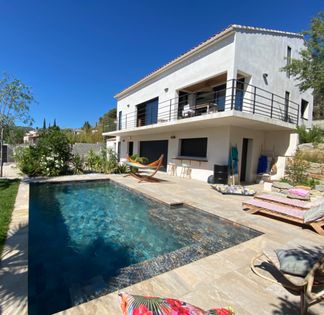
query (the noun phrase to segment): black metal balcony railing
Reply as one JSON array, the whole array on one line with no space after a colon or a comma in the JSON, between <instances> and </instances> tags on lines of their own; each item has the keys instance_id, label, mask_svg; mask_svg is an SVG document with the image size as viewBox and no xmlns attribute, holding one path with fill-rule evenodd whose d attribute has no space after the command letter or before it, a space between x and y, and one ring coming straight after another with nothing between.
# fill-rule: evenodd
<instances>
[{"instance_id":1,"label":"black metal balcony railing","mask_svg":"<svg viewBox=\"0 0 324 315\"><path fill-rule=\"evenodd\" d=\"M119 130L130 129L143 126L179 120L202 115L234 110L265 117L298 125L300 108L298 103L292 101L287 98L280 96L258 87L234 79L227 81L225 89L218 91L194 93L196 100L194 104L190 104L190 94L181 95L181 96L158 103L156 107L146 108L142 106L133 112L123 113L118 122Z\"/></svg>"}]
</instances>

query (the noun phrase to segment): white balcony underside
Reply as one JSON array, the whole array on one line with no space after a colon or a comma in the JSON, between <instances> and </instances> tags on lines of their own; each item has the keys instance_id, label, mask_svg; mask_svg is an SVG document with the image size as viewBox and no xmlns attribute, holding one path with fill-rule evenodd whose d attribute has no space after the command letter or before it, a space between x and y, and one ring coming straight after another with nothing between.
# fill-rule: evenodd
<instances>
[{"instance_id":1,"label":"white balcony underside","mask_svg":"<svg viewBox=\"0 0 324 315\"><path fill-rule=\"evenodd\" d=\"M252 115L253 114L233 110L231 111L221 112L210 114L202 115L184 119L165 122L139 127L128 129L119 130L111 132L103 133L104 136L125 136L157 133L161 133L167 131L176 131L190 129L197 129L209 127L226 126L236 126L265 131L294 130L297 125L294 124L262 116L256 114Z\"/></svg>"}]
</instances>

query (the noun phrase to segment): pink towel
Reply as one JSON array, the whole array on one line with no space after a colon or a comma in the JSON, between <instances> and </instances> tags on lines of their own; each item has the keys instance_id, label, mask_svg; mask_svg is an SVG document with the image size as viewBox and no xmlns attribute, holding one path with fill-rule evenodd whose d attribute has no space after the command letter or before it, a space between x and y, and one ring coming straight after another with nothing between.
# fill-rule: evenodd
<instances>
[{"instance_id":1,"label":"pink towel","mask_svg":"<svg viewBox=\"0 0 324 315\"><path fill-rule=\"evenodd\" d=\"M289 194L295 195L301 197L303 197L304 198L309 196L310 192L307 190L299 188L292 188L288 190Z\"/></svg>"}]
</instances>

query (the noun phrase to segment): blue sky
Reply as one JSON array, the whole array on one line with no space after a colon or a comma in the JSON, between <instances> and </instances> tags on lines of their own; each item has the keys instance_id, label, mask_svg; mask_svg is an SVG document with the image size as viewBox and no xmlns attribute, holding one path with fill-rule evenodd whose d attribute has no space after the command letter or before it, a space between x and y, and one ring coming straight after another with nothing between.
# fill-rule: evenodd
<instances>
[{"instance_id":1,"label":"blue sky","mask_svg":"<svg viewBox=\"0 0 324 315\"><path fill-rule=\"evenodd\" d=\"M49 123L55 118L61 127L79 127L87 120L93 123L105 112L116 105L115 94L153 70L231 24L240 24L298 32L308 29L310 19L318 12L324 9L324 0L318 0L227 1L205 0L195 1L185 0L165 0L161 1L143 0L120 0L116 1L92 0L0 0L0 73L7 72L31 86L38 103L32 107L31 112L35 120L35 126L41 126L44 116Z\"/></svg>"}]
</instances>

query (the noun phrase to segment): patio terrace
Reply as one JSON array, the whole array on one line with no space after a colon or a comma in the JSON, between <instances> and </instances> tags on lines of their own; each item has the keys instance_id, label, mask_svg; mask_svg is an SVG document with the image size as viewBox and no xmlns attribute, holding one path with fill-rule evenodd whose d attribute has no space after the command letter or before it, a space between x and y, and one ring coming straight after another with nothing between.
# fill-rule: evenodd
<instances>
[{"instance_id":1,"label":"patio terrace","mask_svg":"<svg viewBox=\"0 0 324 315\"><path fill-rule=\"evenodd\" d=\"M88 175L59 177L50 179L50 181L64 181L108 178L135 190L139 191L149 196L168 203L184 202L198 208L265 233L256 238L202 259L123 289L129 293L178 298L205 309L231 305L237 314L243 315L247 314L298 314L299 298L280 286L271 283L256 276L250 269L250 259L264 248L271 246L281 249L285 244L302 245L324 246L324 239L312 231L295 225L259 215L253 215L246 213L242 210L241 203L248 197L234 196L224 196L212 190L208 184L203 182L175 177L161 173L157 175L162 181L158 183L139 183L132 178L120 175L100 176ZM21 273L26 273L26 264L20 268L7 262L5 256L2 265L2 270L6 270L6 280L0 272L2 297L11 297L8 301L1 299L2 314L27 314L26 296L21 292L22 284L16 280L21 279ZM59 315L90 314L103 314L116 315L121 314L117 297L117 292L115 292L64 311ZM17 199L17 208L14 213L12 228L18 224L20 216L26 223L26 211L28 214L28 204L23 206L19 198L28 201L26 189L27 184L23 184ZM16 241L13 236L9 240L14 252L26 252L26 240L20 248L14 246L21 243L22 234L27 237L26 233L22 233L16 233ZM324 304L318 304L310 308L309 314L319 315L324 313ZM10 281L10 292L2 291L8 289L3 280ZM14 278L8 279L8 272L12 269ZM255 185L255 189L260 190L261 186Z\"/></svg>"}]
</instances>

